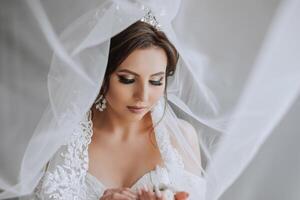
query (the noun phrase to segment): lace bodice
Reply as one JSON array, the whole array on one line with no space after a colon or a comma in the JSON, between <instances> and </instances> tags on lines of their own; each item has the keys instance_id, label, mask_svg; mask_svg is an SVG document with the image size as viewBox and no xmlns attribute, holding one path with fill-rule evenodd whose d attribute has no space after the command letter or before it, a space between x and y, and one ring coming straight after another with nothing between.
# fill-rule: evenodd
<instances>
[{"instance_id":1,"label":"lace bodice","mask_svg":"<svg viewBox=\"0 0 300 200\"><path fill-rule=\"evenodd\" d=\"M66 144L61 147L50 162L44 176L37 187L32 198L33 199L43 199L48 200L52 199L65 200L99 200L103 193L108 188L95 177L88 173L88 146L91 141L92 133L92 122L90 116L90 112L88 112L78 127L73 130L71 138ZM185 170L181 156L172 145L168 136L160 126L155 127L155 135L160 152L164 163L163 167L159 166L142 176L132 187L132 189L136 189L144 185L158 185L162 183L174 186L180 185L180 189L188 191L193 188L200 193L195 196L199 197L199 195L204 197L205 186L205 182L204 178L192 174ZM194 199L193 197L194 195L190 193L190 199Z\"/></svg>"}]
</instances>

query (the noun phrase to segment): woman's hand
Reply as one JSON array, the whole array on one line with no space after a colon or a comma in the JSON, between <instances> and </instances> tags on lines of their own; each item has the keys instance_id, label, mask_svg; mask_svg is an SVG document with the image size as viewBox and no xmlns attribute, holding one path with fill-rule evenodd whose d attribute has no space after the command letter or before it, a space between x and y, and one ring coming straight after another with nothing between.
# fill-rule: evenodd
<instances>
[{"instance_id":1,"label":"woman's hand","mask_svg":"<svg viewBox=\"0 0 300 200\"><path fill-rule=\"evenodd\" d=\"M189 194L186 192L177 192L174 196L175 200L188 200L188 198Z\"/></svg>"},{"instance_id":2,"label":"woman's hand","mask_svg":"<svg viewBox=\"0 0 300 200\"><path fill-rule=\"evenodd\" d=\"M145 186L142 188L138 189L138 200L166 200L163 196L161 192L160 191L156 189L157 190L153 191L153 188Z\"/></svg>"},{"instance_id":3,"label":"woman's hand","mask_svg":"<svg viewBox=\"0 0 300 200\"><path fill-rule=\"evenodd\" d=\"M108 189L104 191L103 196L99 199L102 200L136 200L138 199L138 195L129 188L119 188L115 189Z\"/></svg>"},{"instance_id":4,"label":"woman's hand","mask_svg":"<svg viewBox=\"0 0 300 200\"><path fill-rule=\"evenodd\" d=\"M169 199L160 191L159 191L156 187L155 192L150 188L146 186L144 186L144 187L138 190L138 200L168 200L171 198L173 200L188 200L189 195L188 193L183 191L179 192L177 192L174 196L174 198L171 197L173 196L169 196Z\"/></svg>"}]
</instances>

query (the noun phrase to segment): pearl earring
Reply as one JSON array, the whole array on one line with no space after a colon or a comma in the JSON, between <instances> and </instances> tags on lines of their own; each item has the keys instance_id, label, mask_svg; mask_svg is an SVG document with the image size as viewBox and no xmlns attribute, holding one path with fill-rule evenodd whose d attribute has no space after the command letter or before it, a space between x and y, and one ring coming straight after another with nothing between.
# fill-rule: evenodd
<instances>
[{"instance_id":1,"label":"pearl earring","mask_svg":"<svg viewBox=\"0 0 300 200\"><path fill-rule=\"evenodd\" d=\"M98 99L95 101L96 109L100 111L100 112L104 111L104 110L106 107L106 100L103 95L100 95Z\"/></svg>"}]
</instances>

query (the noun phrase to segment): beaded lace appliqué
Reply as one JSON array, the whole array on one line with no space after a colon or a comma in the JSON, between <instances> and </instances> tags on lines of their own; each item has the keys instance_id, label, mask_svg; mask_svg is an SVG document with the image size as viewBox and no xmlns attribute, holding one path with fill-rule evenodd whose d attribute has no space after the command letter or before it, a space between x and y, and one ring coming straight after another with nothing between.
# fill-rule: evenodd
<instances>
[{"instance_id":1,"label":"beaded lace appliqu\u00e9","mask_svg":"<svg viewBox=\"0 0 300 200\"><path fill-rule=\"evenodd\" d=\"M47 171L44 176L43 181L43 193L51 199L68 200L85 199L86 194L85 193L86 189L85 182L86 173L88 169L88 145L91 141L92 131L92 122L90 119L90 112L88 112L86 118L80 122L80 126L76 127L73 132L69 142L64 148L66 148L64 152L60 154L60 155L63 160L62 164L55 166L54 171ZM81 134L84 132L86 134Z\"/></svg>"},{"instance_id":2,"label":"beaded lace appliqu\u00e9","mask_svg":"<svg viewBox=\"0 0 300 200\"><path fill-rule=\"evenodd\" d=\"M182 158L175 148L172 145L170 141L169 135L162 130L162 127L158 126L156 129L156 137L159 148L161 152L162 157L165 162L167 168L172 168L176 167L178 169L182 169L184 168L184 164Z\"/></svg>"},{"instance_id":3,"label":"beaded lace appliqu\u00e9","mask_svg":"<svg viewBox=\"0 0 300 200\"><path fill-rule=\"evenodd\" d=\"M88 169L88 146L90 143L93 132L92 128L91 111L89 111L84 119L80 123L80 125L73 130L72 135L68 143L64 147L64 151L59 155L63 161L62 164L56 165L54 169L46 172L41 183L37 188L38 192L36 192L37 196L41 195L46 196L50 199L69 200L89 199L88 189L86 187L86 177ZM175 148L171 144L169 135L163 131L162 127L158 126L155 133L158 146L170 177L173 178L171 174L184 170L184 164L181 157Z\"/></svg>"}]
</instances>

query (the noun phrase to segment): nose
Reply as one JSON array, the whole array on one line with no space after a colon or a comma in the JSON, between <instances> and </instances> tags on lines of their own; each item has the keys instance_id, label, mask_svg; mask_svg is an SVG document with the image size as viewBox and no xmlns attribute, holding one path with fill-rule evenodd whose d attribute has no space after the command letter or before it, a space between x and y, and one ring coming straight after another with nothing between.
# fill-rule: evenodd
<instances>
[{"instance_id":1,"label":"nose","mask_svg":"<svg viewBox=\"0 0 300 200\"><path fill-rule=\"evenodd\" d=\"M147 102L149 97L149 89L150 89L148 85L146 84L141 84L137 87L136 87L134 95L135 99L142 102Z\"/></svg>"}]
</instances>

